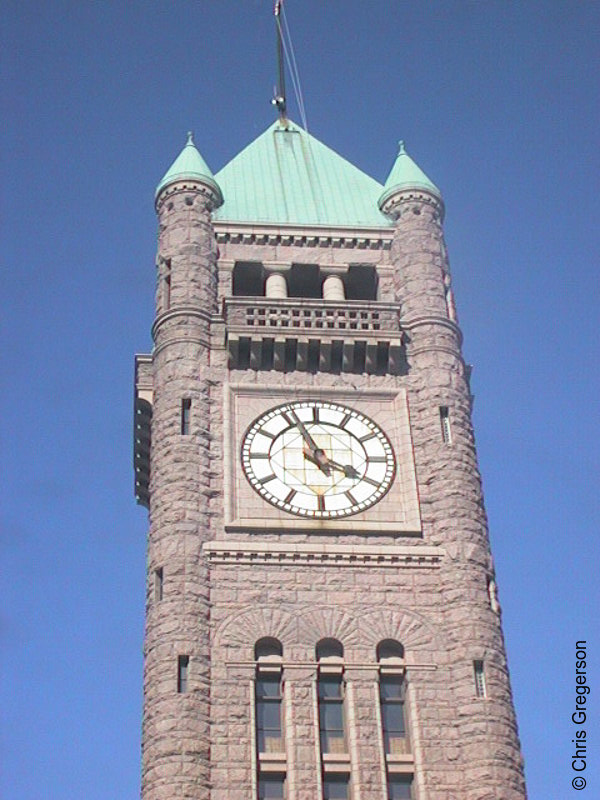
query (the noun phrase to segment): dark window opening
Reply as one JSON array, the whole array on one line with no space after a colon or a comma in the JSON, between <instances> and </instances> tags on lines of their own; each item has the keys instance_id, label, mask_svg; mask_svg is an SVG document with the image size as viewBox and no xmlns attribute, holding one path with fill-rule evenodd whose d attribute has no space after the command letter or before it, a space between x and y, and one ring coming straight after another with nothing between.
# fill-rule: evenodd
<instances>
[{"instance_id":1,"label":"dark window opening","mask_svg":"<svg viewBox=\"0 0 600 800\"><path fill-rule=\"evenodd\" d=\"M190 435L191 417L191 408L192 402L190 398L183 398L181 402L181 435Z\"/></svg>"},{"instance_id":2,"label":"dark window opening","mask_svg":"<svg viewBox=\"0 0 600 800\"><path fill-rule=\"evenodd\" d=\"M258 780L258 800L282 800L285 796L285 776L281 775L274 775L260 774Z\"/></svg>"},{"instance_id":3,"label":"dark window opening","mask_svg":"<svg viewBox=\"0 0 600 800\"><path fill-rule=\"evenodd\" d=\"M440 417L442 440L445 443L451 443L451 430L449 412L449 408L445 406L441 406L439 409Z\"/></svg>"},{"instance_id":4,"label":"dark window opening","mask_svg":"<svg viewBox=\"0 0 600 800\"><path fill-rule=\"evenodd\" d=\"M412 796L412 776L399 774L388 774L388 800L411 800Z\"/></svg>"},{"instance_id":5,"label":"dark window opening","mask_svg":"<svg viewBox=\"0 0 600 800\"><path fill-rule=\"evenodd\" d=\"M189 656L185 655L180 655L178 658L177 687L178 693L187 693L188 689L188 678Z\"/></svg>"},{"instance_id":6,"label":"dark window opening","mask_svg":"<svg viewBox=\"0 0 600 800\"><path fill-rule=\"evenodd\" d=\"M486 685L484 669L484 662L480 660L473 661L474 672L475 690L477 698L486 698Z\"/></svg>"},{"instance_id":7,"label":"dark window opening","mask_svg":"<svg viewBox=\"0 0 600 800\"><path fill-rule=\"evenodd\" d=\"M264 286L265 278L263 265L259 262L236 262L233 270L232 281L232 292L234 296L241 296L260 297L264 296Z\"/></svg>"},{"instance_id":8,"label":"dark window opening","mask_svg":"<svg viewBox=\"0 0 600 800\"><path fill-rule=\"evenodd\" d=\"M350 265L344 280L346 296L347 300L360 300L373 301L377 300L378 278L376 268L372 266L360 265Z\"/></svg>"},{"instance_id":9,"label":"dark window opening","mask_svg":"<svg viewBox=\"0 0 600 800\"><path fill-rule=\"evenodd\" d=\"M320 272L319 266L314 264L293 264L288 275L288 297L322 298L322 278Z\"/></svg>"},{"instance_id":10,"label":"dark window opening","mask_svg":"<svg viewBox=\"0 0 600 800\"><path fill-rule=\"evenodd\" d=\"M162 290L163 295L162 300L163 310L166 311L170 308L171 300L171 259L165 259L163 267L164 271L163 275Z\"/></svg>"},{"instance_id":11,"label":"dark window opening","mask_svg":"<svg viewBox=\"0 0 600 800\"><path fill-rule=\"evenodd\" d=\"M348 800L349 796L349 776L345 775L325 775L323 779L323 800Z\"/></svg>"},{"instance_id":12,"label":"dark window opening","mask_svg":"<svg viewBox=\"0 0 600 800\"><path fill-rule=\"evenodd\" d=\"M159 601L163 599L163 590L164 580L163 567L156 569L154 573L154 590L155 600Z\"/></svg>"}]
</instances>

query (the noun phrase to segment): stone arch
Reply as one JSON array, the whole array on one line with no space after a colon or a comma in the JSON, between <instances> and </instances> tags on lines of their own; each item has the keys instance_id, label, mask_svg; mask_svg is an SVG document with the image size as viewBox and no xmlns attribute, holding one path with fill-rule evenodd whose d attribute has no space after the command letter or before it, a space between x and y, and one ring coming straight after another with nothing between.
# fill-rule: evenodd
<instances>
[{"instance_id":1,"label":"stone arch","mask_svg":"<svg viewBox=\"0 0 600 800\"><path fill-rule=\"evenodd\" d=\"M299 641L313 651L318 641L330 638L339 640L345 649L357 645L360 641L360 636L356 619L352 613L344 609L332 607L316 607L304 611L299 615L298 624Z\"/></svg>"},{"instance_id":2,"label":"stone arch","mask_svg":"<svg viewBox=\"0 0 600 800\"><path fill-rule=\"evenodd\" d=\"M297 641L297 621L295 616L283 608L276 606L257 607L253 606L246 609L238 609L230 613L218 627L215 636L215 645L219 647L227 647L237 650L244 659L253 660L254 656L254 647L257 641L264 638L272 638L277 640L282 644L284 652Z\"/></svg>"},{"instance_id":3,"label":"stone arch","mask_svg":"<svg viewBox=\"0 0 600 800\"><path fill-rule=\"evenodd\" d=\"M411 653L418 652L421 658L423 653L430 652L439 646L437 633L421 616L413 612L405 610L393 610L386 607L378 609L368 609L361 615L359 623L361 643L373 646L373 653L380 642L387 639L395 640L402 645L409 659Z\"/></svg>"}]
</instances>

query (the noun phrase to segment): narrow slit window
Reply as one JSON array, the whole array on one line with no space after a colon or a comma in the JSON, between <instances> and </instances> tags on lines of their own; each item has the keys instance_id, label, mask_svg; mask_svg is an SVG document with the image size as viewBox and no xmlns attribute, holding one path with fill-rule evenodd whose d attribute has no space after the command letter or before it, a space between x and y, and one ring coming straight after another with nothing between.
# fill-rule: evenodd
<instances>
[{"instance_id":1,"label":"narrow slit window","mask_svg":"<svg viewBox=\"0 0 600 800\"><path fill-rule=\"evenodd\" d=\"M169 310L171 302L171 260L169 259L164 262L164 271L162 284L163 294L163 310Z\"/></svg>"},{"instance_id":2,"label":"narrow slit window","mask_svg":"<svg viewBox=\"0 0 600 800\"><path fill-rule=\"evenodd\" d=\"M486 698L486 685L484 667L484 662L480 660L473 661L474 671L475 694L479 698Z\"/></svg>"},{"instance_id":3,"label":"narrow slit window","mask_svg":"<svg viewBox=\"0 0 600 800\"><path fill-rule=\"evenodd\" d=\"M440 418L442 439L444 443L451 443L451 428L450 423L449 408L446 406L442 406L439 408Z\"/></svg>"},{"instance_id":4,"label":"narrow slit window","mask_svg":"<svg viewBox=\"0 0 600 800\"><path fill-rule=\"evenodd\" d=\"M178 693L187 693L188 689L189 656L185 655L180 655L178 658L177 687Z\"/></svg>"},{"instance_id":5,"label":"narrow slit window","mask_svg":"<svg viewBox=\"0 0 600 800\"><path fill-rule=\"evenodd\" d=\"M164 577L163 568L161 567L154 570L154 593L156 601L161 601L163 598L163 587Z\"/></svg>"},{"instance_id":6,"label":"narrow slit window","mask_svg":"<svg viewBox=\"0 0 600 800\"><path fill-rule=\"evenodd\" d=\"M181 435L190 435L191 417L191 410L192 402L190 398L183 398L181 404Z\"/></svg>"}]
</instances>

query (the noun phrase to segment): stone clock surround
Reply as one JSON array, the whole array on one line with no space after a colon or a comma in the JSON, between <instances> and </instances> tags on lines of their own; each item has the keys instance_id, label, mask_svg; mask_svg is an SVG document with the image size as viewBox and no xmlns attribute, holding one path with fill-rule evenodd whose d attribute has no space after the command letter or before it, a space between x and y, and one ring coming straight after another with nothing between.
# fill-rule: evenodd
<instances>
[{"instance_id":1,"label":"stone clock surround","mask_svg":"<svg viewBox=\"0 0 600 800\"><path fill-rule=\"evenodd\" d=\"M224 483L225 531L284 531L289 533L308 531L316 535L346 532L361 533L411 534L419 535L421 531L406 393L404 389L362 389L351 394L341 380L337 387L318 387L302 384L279 387L264 383L249 384L237 383L226 384L224 388L224 458L225 478ZM396 476L386 495L376 504L363 512L342 519L322 520L304 520L274 507L256 493L245 476L241 465L240 450L241 441L249 425L264 412L284 402L315 399L337 401L366 415L382 428L392 444L396 458Z\"/></svg>"}]
</instances>

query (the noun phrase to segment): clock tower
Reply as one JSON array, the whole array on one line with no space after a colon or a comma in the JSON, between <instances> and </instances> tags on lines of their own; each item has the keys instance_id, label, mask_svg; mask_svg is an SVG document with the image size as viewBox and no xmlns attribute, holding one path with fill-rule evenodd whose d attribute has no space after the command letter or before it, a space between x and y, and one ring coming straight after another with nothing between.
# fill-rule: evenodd
<instances>
[{"instance_id":1,"label":"clock tower","mask_svg":"<svg viewBox=\"0 0 600 800\"><path fill-rule=\"evenodd\" d=\"M159 231L153 353L136 358L135 468L137 501L149 509L143 724L143 800L334 800L523 800L526 796L472 427L469 371L464 362L442 227L444 208L441 193L401 146L385 185L379 184L283 115L214 176L190 136L155 192Z\"/></svg>"}]
</instances>

